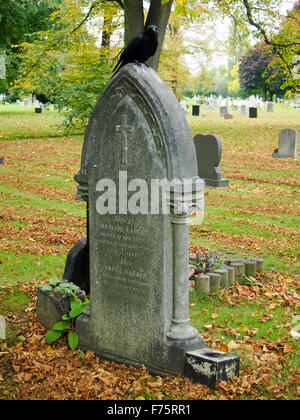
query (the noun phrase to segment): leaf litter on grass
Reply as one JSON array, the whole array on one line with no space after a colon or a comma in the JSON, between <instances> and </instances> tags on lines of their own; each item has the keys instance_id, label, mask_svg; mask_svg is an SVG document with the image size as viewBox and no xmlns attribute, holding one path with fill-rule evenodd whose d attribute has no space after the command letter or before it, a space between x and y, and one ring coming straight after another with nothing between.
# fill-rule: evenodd
<instances>
[{"instance_id":1,"label":"leaf litter on grass","mask_svg":"<svg viewBox=\"0 0 300 420\"><path fill-rule=\"evenodd\" d=\"M249 330L243 338L237 330L214 323L203 334L208 346L223 351L235 351L240 355L242 363L240 376L228 382L220 382L217 389L213 391L202 385L194 384L186 378L169 376L152 376L145 367L137 368L102 360L91 351L87 351L83 356L80 350L73 351L69 349L65 338L61 338L51 347L46 344L45 339L46 330L40 325L36 315L36 287L32 284L18 283L20 292L30 295L30 302L26 310L28 325L22 331L22 339L10 348L4 343L0 344L0 395L2 399L96 399L111 400L144 398L161 399L278 399L298 398L299 370L290 368L285 381L283 371L289 367L288 356L294 354L295 350L288 333L289 323L283 320L287 333L273 342L266 337L255 338L257 332ZM263 281L263 287L236 285L222 292L220 298L234 306L246 301L265 298L270 302L274 300L285 306L290 317L294 312L294 308L299 308L300 296L290 289L291 282L287 283L278 278L275 285L267 275L268 281ZM216 329L222 330L223 334L236 334L236 338L229 340L227 344L213 338L213 334ZM210 315L213 322L218 321L219 317L215 312ZM258 322L267 323L267 318L261 317ZM253 313L254 318L258 314Z\"/></svg>"}]
</instances>

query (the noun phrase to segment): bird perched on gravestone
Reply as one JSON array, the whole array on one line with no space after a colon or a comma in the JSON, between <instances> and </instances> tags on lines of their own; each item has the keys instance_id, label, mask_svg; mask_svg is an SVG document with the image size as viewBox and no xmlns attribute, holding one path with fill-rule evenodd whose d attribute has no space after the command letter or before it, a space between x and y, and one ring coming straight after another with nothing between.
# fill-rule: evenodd
<instances>
[{"instance_id":1,"label":"bird perched on gravestone","mask_svg":"<svg viewBox=\"0 0 300 420\"><path fill-rule=\"evenodd\" d=\"M113 76L117 73L119 69L129 63L138 63L136 64L145 63L151 57L155 54L158 46L158 31L157 27L153 25L149 25L143 32L135 36L129 43L121 52L118 62L113 71Z\"/></svg>"}]
</instances>

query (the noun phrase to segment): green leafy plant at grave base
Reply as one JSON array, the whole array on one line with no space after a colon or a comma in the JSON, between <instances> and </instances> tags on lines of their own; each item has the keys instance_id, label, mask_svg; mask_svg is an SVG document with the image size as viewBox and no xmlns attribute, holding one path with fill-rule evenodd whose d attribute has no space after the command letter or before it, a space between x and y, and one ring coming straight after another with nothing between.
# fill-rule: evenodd
<instances>
[{"instance_id":1,"label":"green leafy plant at grave base","mask_svg":"<svg viewBox=\"0 0 300 420\"><path fill-rule=\"evenodd\" d=\"M206 252L203 257L198 251L196 251L196 261L192 260L190 260L190 267L195 269L195 273L193 274L201 274L201 273L205 274L213 271L220 268L223 264L222 260L217 256L216 256L214 252L208 253Z\"/></svg>"},{"instance_id":2,"label":"green leafy plant at grave base","mask_svg":"<svg viewBox=\"0 0 300 420\"><path fill-rule=\"evenodd\" d=\"M263 287L263 286L260 282L256 281L253 277L250 276L250 278L245 275L243 276L244 282L243 284L245 284L253 286Z\"/></svg>"},{"instance_id":3,"label":"green leafy plant at grave base","mask_svg":"<svg viewBox=\"0 0 300 420\"><path fill-rule=\"evenodd\" d=\"M84 309L90 302L87 298L83 301L76 296L74 292L80 288L72 283L60 281L57 277L52 277L49 282L49 285L38 285L38 287L44 290L48 290L53 292L53 293L62 295L70 298L70 309L69 314L62 314L62 321L57 322L45 335L46 342L49 346L53 343L63 335L63 333L68 332L68 341L69 347L73 350L77 349L78 343L78 336L76 332L74 332L74 322L77 317L82 314Z\"/></svg>"},{"instance_id":4,"label":"green leafy plant at grave base","mask_svg":"<svg viewBox=\"0 0 300 420\"><path fill-rule=\"evenodd\" d=\"M73 293L70 297L70 303L71 309L68 315L63 313L62 320L53 325L52 329L47 332L45 336L46 342L49 346L62 336L64 332L68 332L68 341L69 347L73 350L77 349L78 341L78 336L76 332L74 332L74 322L77 317L82 313L84 309L90 302L87 298L83 302Z\"/></svg>"},{"instance_id":5,"label":"green leafy plant at grave base","mask_svg":"<svg viewBox=\"0 0 300 420\"><path fill-rule=\"evenodd\" d=\"M80 290L78 286L72 283L68 282L64 282L60 280L56 277L52 277L49 281L49 285L37 285L37 287L42 289L51 291L56 294L59 294L63 296L72 296L76 290Z\"/></svg>"}]
</instances>

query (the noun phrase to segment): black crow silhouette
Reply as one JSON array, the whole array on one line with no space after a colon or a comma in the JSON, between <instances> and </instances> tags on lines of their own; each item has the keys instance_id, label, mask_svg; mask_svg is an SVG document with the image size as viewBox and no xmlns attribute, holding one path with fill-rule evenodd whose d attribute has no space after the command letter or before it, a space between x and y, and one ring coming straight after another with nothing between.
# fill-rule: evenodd
<instances>
[{"instance_id":1,"label":"black crow silhouette","mask_svg":"<svg viewBox=\"0 0 300 420\"><path fill-rule=\"evenodd\" d=\"M150 57L154 55L157 49L158 45L158 31L157 27L153 25L149 25L143 32L135 36L129 43L122 51L119 58L118 62L113 71L113 76L117 73L119 69L129 63L145 63Z\"/></svg>"}]
</instances>

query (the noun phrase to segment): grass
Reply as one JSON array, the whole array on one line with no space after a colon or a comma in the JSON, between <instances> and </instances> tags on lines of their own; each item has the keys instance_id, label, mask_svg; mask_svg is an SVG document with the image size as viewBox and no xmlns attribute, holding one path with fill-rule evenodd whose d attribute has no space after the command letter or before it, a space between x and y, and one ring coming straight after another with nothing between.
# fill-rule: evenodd
<instances>
[{"instance_id":1,"label":"grass","mask_svg":"<svg viewBox=\"0 0 300 420\"><path fill-rule=\"evenodd\" d=\"M300 267L299 262L299 161L291 159L272 159L271 154L278 144L278 136L281 129L292 127L300 132L300 110L287 109L277 103L273 114L260 109L258 119L254 120L234 113L234 120L222 120L216 111L203 111L200 117L187 116L193 133L213 133L220 137L223 147L221 170L223 178L229 179L230 189L205 189L205 217L201 226L190 226L190 241L191 251L215 250L218 254L242 257L255 256L264 258L267 275L264 279L263 288L247 295L233 305L226 299L252 289L246 287L240 292L233 287L226 293L204 295L191 293L191 322L204 336L209 346L223 348L233 341L237 344L237 351L242 359L242 377L252 381L258 361L253 359L250 349L257 353L261 371L268 371L263 358L269 350L271 359L276 353L282 366L280 374L276 375L276 369L271 371L272 381L283 390L283 399L295 399L296 380L289 386L291 372L299 368L296 344L290 337L291 321L298 308L292 293L296 290ZM0 156L5 158L5 165L0 167L0 313L11 320L8 324L8 342L11 346L18 342L21 328L27 324L25 310L30 298L19 285L46 281L54 275L61 279L68 252L75 242L85 235L85 204L75 200L76 184L73 177L79 169L83 137L74 134L66 136L61 127L61 117L53 110L37 114L31 109L14 105L0 106ZM278 395L270 384L266 389L256 376L253 394L235 394L235 398L273 397ZM155 393L144 392L144 398L155 398ZM246 376L251 366L251 376ZM163 398L171 398L166 392ZM289 304L284 296L290 297ZM138 395L134 392L125 395Z\"/></svg>"},{"instance_id":2,"label":"grass","mask_svg":"<svg viewBox=\"0 0 300 420\"><path fill-rule=\"evenodd\" d=\"M64 132L62 127L63 119L58 113L53 110L52 106L50 110L43 110L41 114L35 114L34 107L26 107L16 104L11 104L7 105L0 105L0 123L1 129L0 140L22 139L33 138L55 137L62 136Z\"/></svg>"}]
</instances>

